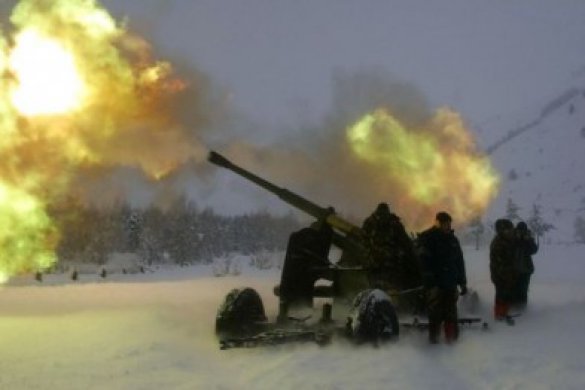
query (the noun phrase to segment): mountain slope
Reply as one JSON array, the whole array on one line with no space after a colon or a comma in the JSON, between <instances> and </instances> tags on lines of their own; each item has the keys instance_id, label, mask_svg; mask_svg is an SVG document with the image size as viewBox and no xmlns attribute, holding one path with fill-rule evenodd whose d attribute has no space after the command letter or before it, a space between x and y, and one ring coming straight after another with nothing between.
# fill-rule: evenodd
<instances>
[{"instance_id":1,"label":"mountain slope","mask_svg":"<svg viewBox=\"0 0 585 390\"><path fill-rule=\"evenodd\" d=\"M502 175L500 194L488 212L486 218L492 221L505 215L509 198L520 207L519 215L523 219L528 219L534 205L541 206L544 221L554 225L555 229L548 234L548 239L553 242L571 242L575 240L575 221L578 216L585 219L585 89L572 88L540 108L535 108L532 117L528 117L520 124L503 135L499 123L492 123L484 131L483 138L490 146L486 149L491 156L494 164Z\"/></svg>"}]
</instances>

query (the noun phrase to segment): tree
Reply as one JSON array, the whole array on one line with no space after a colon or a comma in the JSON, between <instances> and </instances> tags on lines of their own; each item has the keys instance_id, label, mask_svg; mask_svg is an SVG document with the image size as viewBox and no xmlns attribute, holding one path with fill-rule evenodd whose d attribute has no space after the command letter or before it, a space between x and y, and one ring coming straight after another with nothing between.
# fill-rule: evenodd
<instances>
[{"instance_id":1,"label":"tree","mask_svg":"<svg viewBox=\"0 0 585 390\"><path fill-rule=\"evenodd\" d=\"M518 174L515 169L511 169L508 174L508 179L511 181L517 180L518 178Z\"/></svg>"},{"instance_id":2,"label":"tree","mask_svg":"<svg viewBox=\"0 0 585 390\"><path fill-rule=\"evenodd\" d=\"M143 211L142 218L142 231L141 231L139 247L137 248L137 252L142 258L145 263L150 266L150 265L160 263L163 261L163 254L164 250L162 246L162 227L165 223L164 217L161 210L155 207L151 207Z\"/></svg>"},{"instance_id":3,"label":"tree","mask_svg":"<svg viewBox=\"0 0 585 390\"><path fill-rule=\"evenodd\" d=\"M138 250L140 244L142 231L143 227L142 224L142 220L141 216L138 211L134 210L124 210L123 218L125 218L124 228L124 232L126 237L126 245L129 251L134 252Z\"/></svg>"},{"instance_id":4,"label":"tree","mask_svg":"<svg viewBox=\"0 0 585 390\"><path fill-rule=\"evenodd\" d=\"M550 224L543 220L541 212L541 205L534 204L532 208L531 214L528 219L527 223L529 227L534 233L538 238L543 237L545 233L555 228L554 225Z\"/></svg>"},{"instance_id":5,"label":"tree","mask_svg":"<svg viewBox=\"0 0 585 390\"><path fill-rule=\"evenodd\" d=\"M291 215L280 217L263 212L240 216L223 216L215 214L211 209L199 211L195 204L182 197L178 197L164 209L153 205L139 209L134 209L124 202L100 208L72 201L54 207L51 211L59 226L62 236L57 252L60 260L78 261L105 265L111 253L132 251L138 254L147 265L173 261L179 264L199 262L211 262L214 258L227 255L232 252L251 254L263 250L273 251L285 249L289 233L299 228L298 221Z\"/></svg>"},{"instance_id":6,"label":"tree","mask_svg":"<svg viewBox=\"0 0 585 390\"><path fill-rule=\"evenodd\" d=\"M476 250L479 250L481 236L482 236L485 230L485 227L481 220L479 217L473 220L472 220L469 226L470 226L470 231L473 236L475 240L475 244Z\"/></svg>"},{"instance_id":7,"label":"tree","mask_svg":"<svg viewBox=\"0 0 585 390\"><path fill-rule=\"evenodd\" d=\"M507 202L506 209L506 218L512 221L517 221L521 219L518 214L519 209L521 208L510 198L509 197Z\"/></svg>"},{"instance_id":8,"label":"tree","mask_svg":"<svg viewBox=\"0 0 585 390\"><path fill-rule=\"evenodd\" d=\"M578 216L575 220L574 226L575 228L575 238L577 242L585 244L585 218Z\"/></svg>"}]
</instances>

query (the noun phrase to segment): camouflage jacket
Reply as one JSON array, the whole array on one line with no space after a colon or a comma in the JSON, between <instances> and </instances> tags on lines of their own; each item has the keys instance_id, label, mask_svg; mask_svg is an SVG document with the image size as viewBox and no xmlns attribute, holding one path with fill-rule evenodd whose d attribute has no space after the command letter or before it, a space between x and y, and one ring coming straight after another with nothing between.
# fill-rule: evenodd
<instances>
[{"instance_id":1,"label":"camouflage jacket","mask_svg":"<svg viewBox=\"0 0 585 390\"><path fill-rule=\"evenodd\" d=\"M516 243L514 239L508 239L500 235L496 235L492 241L490 247L490 274L492 282L497 285L510 285L514 283L518 274L516 267L517 249Z\"/></svg>"},{"instance_id":2,"label":"camouflage jacket","mask_svg":"<svg viewBox=\"0 0 585 390\"><path fill-rule=\"evenodd\" d=\"M385 215L374 213L365 220L362 228L366 235L366 244L369 249L372 262L371 267L381 273L380 277L387 280L394 288L401 289L407 289L417 287L421 285L421 275L412 240L408 235L399 217L392 213Z\"/></svg>"}]
</instances>

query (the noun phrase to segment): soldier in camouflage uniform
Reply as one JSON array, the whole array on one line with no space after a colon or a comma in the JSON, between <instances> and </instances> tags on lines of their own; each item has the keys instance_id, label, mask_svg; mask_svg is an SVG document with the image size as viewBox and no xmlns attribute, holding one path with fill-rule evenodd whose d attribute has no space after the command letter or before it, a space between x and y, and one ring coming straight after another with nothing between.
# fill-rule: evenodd
<instances>
[{"instance_id":1,"label":"soldier in camouflage uniform","mask_svg":"<svg viewBox=\"0 0 585 390\"><path fill-rule=\"evenodd\" d=\"M507 219L498 219L495 224L496 235L492 241L490 247L490 275L495 288L494 316L496 320L506 320L511 324L513 324L509 316L510 303L513 301L515 289L518 281L518 272L515 266L515 261L517 254L517 249L513 222Z\"/></svg>"},{"instance_id":2,"label":"soldier in camouflage uniform","mask_svg":"<svg viewBox=\"0 0 585 390\"><path fill-rule=\"evenodd\" d=\"M420 258L423 268L423 279L427 294L427 306L429 322L429 341L434 344L438 342L441 331L441 323L443 325L446 342L452 342L456 340L459 334L458 323L457 302L459 294L464 295L467 291L466 275L463 254L458 240L451 229L451 216L445 212L439 212L436 216L435 225L418 235L418 246L420 250ZM458 285L461 290L457 289Z\"/></svg>"},{"instance_id":3,"label":"soldier in camouflage uniform","mask_svg":"<svg viewBox=\"0 0 585 390\"><path fill-rule=\"evenodd\" d=\"M417 263L413 244L398 216L391 212L387 203L380 203L372 214L364 220L362 229L365 233L365 238L370 249L373 263L372 285L387 290L399 290L410 289L421 285L420 271Z\"/></svg>"}]
</instances>

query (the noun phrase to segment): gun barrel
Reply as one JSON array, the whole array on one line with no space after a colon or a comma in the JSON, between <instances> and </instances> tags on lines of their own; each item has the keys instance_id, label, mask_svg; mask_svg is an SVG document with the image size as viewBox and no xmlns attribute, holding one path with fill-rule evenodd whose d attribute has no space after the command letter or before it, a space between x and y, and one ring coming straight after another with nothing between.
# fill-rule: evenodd
<instances>
[{"instance_id":1,"label":"gun barrel","mask_svg":"<svg viewBox=\"0 0 585 390\"><path fill-rule=\"evenodd\" d=\"M284 188L279 187L256 175L236 165L220 154L211 150L208 156L208 161L218 166L232 171L274 194L287 203L318 219L323 220L331 226L345 233L358 233L362 231L359 228L335 214L331 208L324 208Z\"/></svg>"}]
</instances>

